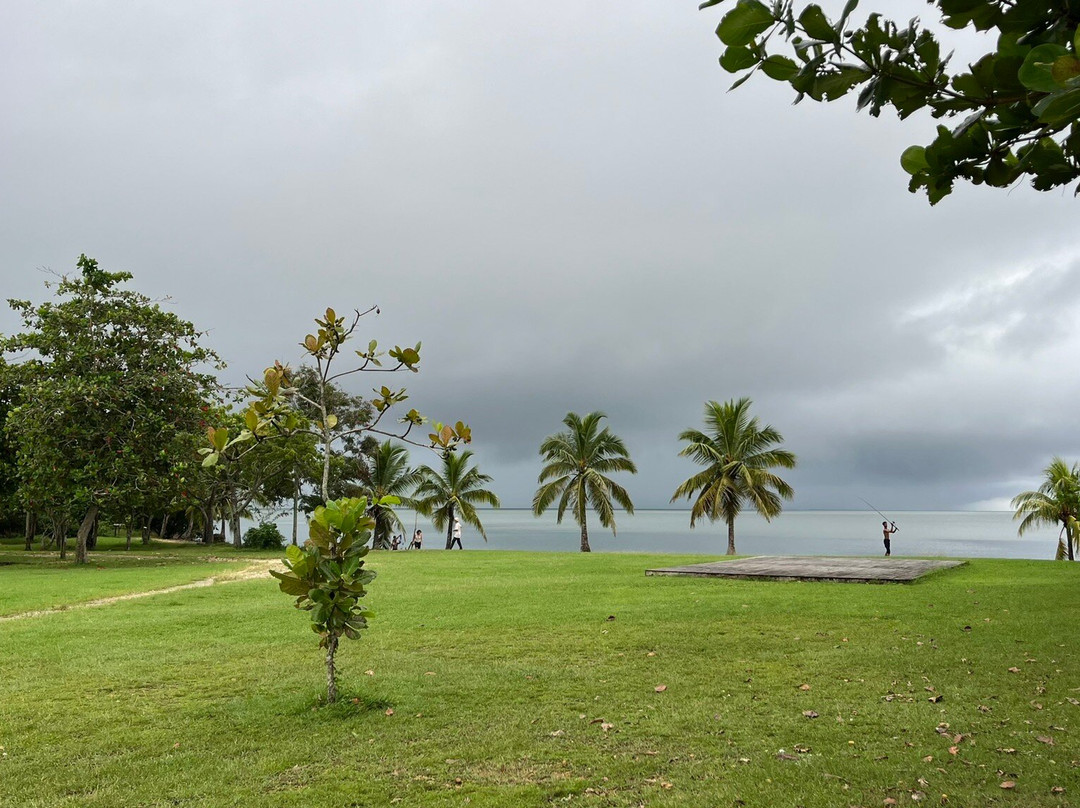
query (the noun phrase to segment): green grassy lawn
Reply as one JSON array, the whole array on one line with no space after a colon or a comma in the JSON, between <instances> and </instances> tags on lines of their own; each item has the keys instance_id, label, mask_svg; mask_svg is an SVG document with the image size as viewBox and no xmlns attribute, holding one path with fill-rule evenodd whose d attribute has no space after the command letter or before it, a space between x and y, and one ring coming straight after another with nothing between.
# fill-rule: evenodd
<instances>
[{"instance_id":1,"label":"green grassy lawn","mask_svg":"<svg viewBox=\"0 0 1080 808\"><path fill-rule=\"evenodd\" d=\"M199 544L152 541L147 547L136 541L129 552L124 550L124 540L116 537L101 537L97 551L91 553L89 565L76 566L72 548L67 561L61 563L56 552L24 551L22 539L0 539L0 617L30 611L65 607L102 598L184 584L242 568L245 562L281 554L233 550L232 546L215 545L211 550Z\"/></svg>"},{"instance_id":2,"label":"green grassy lawn","mask_svg":"<svg viewBox=\"0 0 1080 808\"><path fill-rule=\"evenodd\" d=\"M363 641L343 643L339 657L341 704L321 707L326 678L315 636L270 579L224 585L0 624L0 806L188 806L551 806L881 806L888 797L904 804L968 806L1066 806L1080 801L1080 644L1076 636L1080 564L981 560L908 586L645 578L645 567L707 559L682 556L424 552L375 555L371 604L378 614ZM26 570L2 567L2 585ZM82 571L58 570L58 582Z\"/></svg>"}]
</instances>

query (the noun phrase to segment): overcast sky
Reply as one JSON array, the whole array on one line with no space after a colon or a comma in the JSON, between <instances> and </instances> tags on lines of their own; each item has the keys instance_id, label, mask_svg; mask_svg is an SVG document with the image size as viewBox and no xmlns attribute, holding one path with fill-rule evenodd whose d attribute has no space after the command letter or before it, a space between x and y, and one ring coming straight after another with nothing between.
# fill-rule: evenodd
<instances>
[{"instance_id":1,"label":"overcast sky","mask_svg":"<svg viewBox=\"0 0 1080 808\"><path fill-rule=\"evenodd\" d=\"M529 504L539 468L537 445L571 411L605 410L641 469L626 484L639 507L661 507L695 467L678 455L677 433L700 424L704 401L746 396L799 456L794 508L860 508L862 496L883 509L1003 507L1015 493L1033 487L1052 454L1080 459L1078 349L1080 345L1080 236L1073 193L961 188L935 208L908 192L898 156L906 146L931 140L933 121L859 115L852 100L792 106L790 89L761 77L730 94L714 30L721 10L698 11L695 2L321 2L181 3L6 2L0 7L0 268L4 297L44 298L42 267L66 273L83 251L108 269L134 272L134 286L209 332L206 342L227 360L234 383L277 358L296 363L312 318L330 304L340 311L379 303L383 314L364 322L363 341L423 343L421 374L401 379L424 414L471 424L477 458L507 506ZM934 11L923 2L891 2L887 10L905 17ZM18 325L5 309L0 333Z\"/></svg>"}]
</instances>

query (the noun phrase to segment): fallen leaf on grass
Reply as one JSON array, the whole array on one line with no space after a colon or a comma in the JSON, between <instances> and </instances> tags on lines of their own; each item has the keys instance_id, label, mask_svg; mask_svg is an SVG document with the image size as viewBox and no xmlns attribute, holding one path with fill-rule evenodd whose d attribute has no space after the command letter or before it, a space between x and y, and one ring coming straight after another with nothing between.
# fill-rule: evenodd
<instances>
[{"instance_id":1,"label":"fallen leaf on grass","mask_svg":"<svg viewBox=\"0 0 1080 808\"><path fill-rule=\"evenodd\" d=\"M798 757L787 753L781 750L777 755L777 759L781 761L793 761L798 760Z\"/></svg>"},{"instance_id":2,"label":"fallen leaf on grass","mask_svg":"<svg viewBox=\"0 0 1080 808\"><path fill-rule=\"evenodd\" d=\"M937 694L928 698L928 702L933 703L940 703L943 699L943 695Z\"/></svg>"},{"instance_id":3,"label":"fallen leaf on grass","mask_svg":"<svg viewBox=\"0 0 1080 808\"><path fill-rule=\"evenodd\" d=\"M1002 789L1007 790L1015 789L1016 785L1015 781L1004 781L998 786Z\"/></svg>"},{"instance_id":4,"label":"fallen leaf on grass","mask_svg":"<svg viewBox=\"0 0 1080 808\"><path fill-rule=\"evenodd\" d=\"M1010 667L1009 669L1008 667L1008 672L1013 673L1019 673L1020 669L1017 667Z\"/></svg>"},{"instance_id":5,"label":"fallen leaf on grass","mask_svg":"<svg viewBox=\"0 0 1080 808\"><path fill-rule=\"evenodd\" d=\"M652 651L648 652L647 652L646 656L649 657L655 657L656 655L656 653Z\"/></svg>"},{"instance_id":6,"label":"fallen leaf on grass","mask_svg":"<svg viewBox=\"0 0 1080 808\"><path fill-rule=\"evenodd\" d=\"M181 744L179 742L175 742L173 746L174 749L179 749Z\"/></svg>"},{"instance_id":7,"label":"fallen leaf on grass","mask_svg":"<svg viewBox=\"0 0 1080 808\"><path fill-rule=\"evenodd\" d=\"M957 755L960 749L956 746L951 746L948 751L952 755Z\"/></svg>"},{"instance_id":8,"label":"fallen leaf on grass","mask_svg":"<svg viewBox=\"0 0 1080 808\"><path fill-rule=\"evenodd\" d=\"M564 731L560 729L549 733L551 737L561 737L565 735Z\"/></svg>"},{"instance_id":9,"label":"fallen leaf on grass","mask_svg":"<svg viewBox=\"0 0 1080 808\"><path fill-rule=\"evenodd\" d=\"M433 671L432 671L425 672L424 676L434 676L437 674Z\"/></svg>"},{"instance_id":10,"label":"fallen leaf on grass","mask_svg":"<svg viewBox=\"0 0 1080 808\"><path fill-rule=\"evenodd\" d=\"M365 675L371 676L374 676L375 674L374 670L369 670L364 671Z\"/></svg>"},{"instance_id":11,"label":"fallen leaf on grass","mask_svg":"<svg viewBox=\"0 0 1080 808\"><path fill-rule=\"evenodd\" d=\"M386 712L385 710L385 715L389 717L394 715L394 710L391 708L387 708Z\"/></svg>"},{"instance_id":12,"label":"fallen leaf on grass","mask_svg":"<svg viewBox=\"0 0 1080 808\"><path fill-rule=\"evenodd\" d=\"M920 791L913 791L910 796L913 801L920 801L925 798L925 794Z\"/></svg>"},{"instance_id":13,"label":"fallen leaf on grass","mask_svg":"<svg viewBox=\"0 0 1080 808\"><path fill-rule=\"evenodd\" d=\"M600 725L601 729L606 732L614 727L614 724L606 722L602 722Z\"/></svg>"},{"instance_id":14,"label":"fallen leaf on grass","mask_svg":"<svg viewBox=\"0 0 1080 808\"><path fill-rule=\"evenodd\" d=\"M885 798L883 804L886 806L895 806L898 804L896 799L889 797L890 798Z\"/></svg>"},{"instance_id":15,"label":"fallen leaf on grass","mask_svg":"<svg viewBox=\"0 0 1080 808\"><path fill-rule=\"evenodd\" d=\"M985 705L979 705L977 709L982 713L988 713L993 709Z\"/></svg>"},{"instance_id":16,"label":"fallen leaf on grass","mask_svg":"<svg viewBox=\"0 0 1080 808\"><path fill-rule=\"evenodd\" d=\"M923 758L922 759L924 763L929 763L933 761L933 757L932 755L928 755Z\"/></svg>"},{"instance_id":17,"label":"fallen leaf on grass","mask_svg":"<svg viewBox=\"0 0 1080 808\"><path fill-rule=\"evenodd\" d=\"M1059 794L1064 793L1066 789L1063 787L1057 786L1053 786L1050 790L1052 794Z\"/></svg>"},{"instance_id":18,"label":"fallen leaf on grass","mask_svg":"<svg viewBox=\"0 0 1080 808\"><path fill-rule=\"evenodd\" d=\"M820 715L815 711L811 710L807 710L802 712L803 716L809 719L816 719Z\"/></svg>"},{"instance_id":19,"label":"fallen leaf on grass","mask_svg":"<svg viewBox=\"0 0 1080 808\"><path fill-rule=\"evenodd\" d=\"M995 750L999 753L1006 754L1016 754L1016 748L1005 748L999 747Z\"/></svg>"},{"instance_id":20,"label":"fallen leaf on grass","mask_svg":"<svg viewBox=\"0 0 1080 808\"><path fill-rule=\"evenodd\" d=\"M1054 741L1052 737L1048 736L1043 736L1041 735L1036 737L1036 740L1041 743L1049 745L1054 745Z\"/></svg>"},{"instance_id":21,"label":"fallen leaf on grass","mask_svg":"<svg viewBox=\"0 0 1080 808\"><path fill-rule=\"evenodd\" d=\"M654 689L655 692L659 693L663 692L667 690L667 685L662 684L657 686Z\"/></svg>"},{"instance_id":22,"label":"fallen leaf on grass","mask_svg":"<svg viewBox=\"0 0 1080 808\"><path fill-rule=\"evenodd\" d=\"M1067 701L1074 706L1080 706L1080 700L1071 697L1067 697L1066 700Z\"/></svg>"},{"instance_id":23,"label":"fallen leaf on grass","mask_svg":"<svg viewBox=\"0 0 1080 808\"><path fill-rule=\"evenodd\" d=\"M799 690L804 691L810 691L811 689L811 685L805 683L799 686Z\"/></svg>"}]
</instances>

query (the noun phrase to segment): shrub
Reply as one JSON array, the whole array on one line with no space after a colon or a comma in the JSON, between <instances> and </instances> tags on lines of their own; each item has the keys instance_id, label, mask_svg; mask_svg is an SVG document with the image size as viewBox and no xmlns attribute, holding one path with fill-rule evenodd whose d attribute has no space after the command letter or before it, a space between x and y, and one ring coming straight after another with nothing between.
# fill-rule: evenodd
<instances>
[{"instance_id":1,"label":"shrub","mask_svg":"<svg viewBox=\"0 0 1080 808\"><path fill-rule=\"evenodd\" d=\"M248 549L282 549L284 545L284 537L275 524L262 522L256 527L248 530L243 537L243 546Z\"/></svg>"}]
</instances>

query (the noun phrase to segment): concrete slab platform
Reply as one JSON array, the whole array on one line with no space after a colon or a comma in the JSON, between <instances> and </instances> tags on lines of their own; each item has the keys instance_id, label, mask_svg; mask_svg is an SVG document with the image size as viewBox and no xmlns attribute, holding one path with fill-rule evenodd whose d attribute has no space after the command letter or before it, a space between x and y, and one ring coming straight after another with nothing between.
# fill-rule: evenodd
<instances>
[{"instance_id":1,"label":"concrete slab platform","mask_svg":"<svg viewBox=\"0 0 1080 808\"><path fill-rule=\"evenodd\" d=\"M692 565L645 570L647 576L660 575L779 580L851 582L909 582L935 571L964 565L965 561L912 559L889 557L868 558L852 557L762 556L729 561L719 561Z\"/></svg>"}]
</instances>

